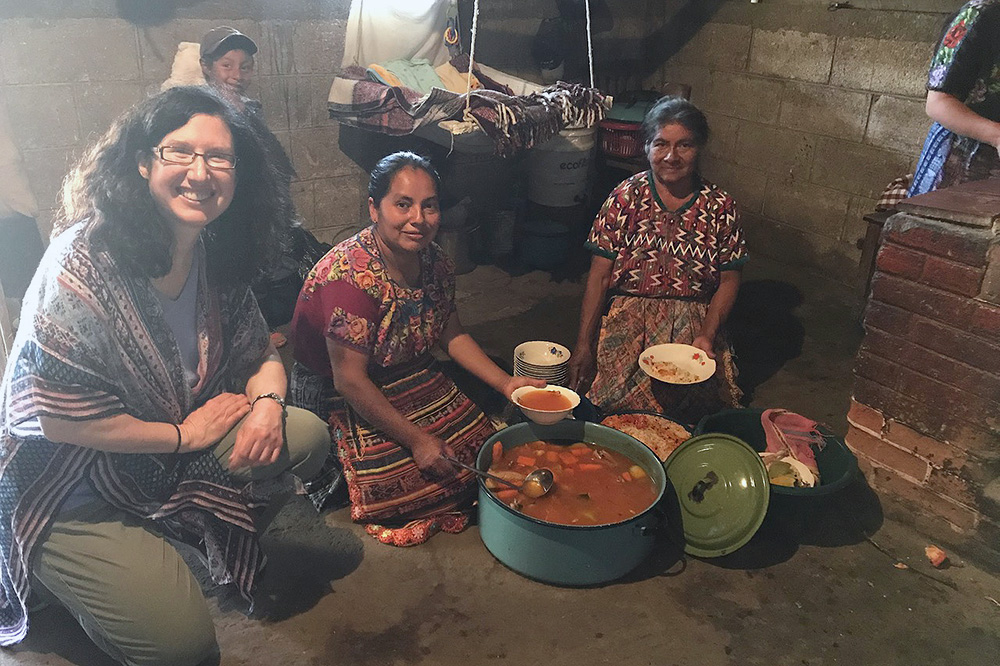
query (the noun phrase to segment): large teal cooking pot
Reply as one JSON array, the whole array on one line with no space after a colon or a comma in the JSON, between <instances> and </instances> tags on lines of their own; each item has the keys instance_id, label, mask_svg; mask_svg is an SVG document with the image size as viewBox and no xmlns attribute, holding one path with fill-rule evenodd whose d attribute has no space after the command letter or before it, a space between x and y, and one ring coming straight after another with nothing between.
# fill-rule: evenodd
<instances>
[{"instance_id":1,"label":"large teal cooking pot","mask_svg":"<svg viewBox=\"0 0 1000 666\"><path fill-rule=\"evenodd\" d=\"M595 526L569 526L538 520L513 510L490 493L481 478L479 482L479 529L484 546L502 563L524 576L547 583L570 586L596 585L620 578L640 564L651 553L655 540L653 533L662 520L656 508L662 500L667 483L665 471L656 455L638 440L621 432L592 422L566 420L545 427L534 423L522 423L506 428L489 438L479 452L476 463L479 470L488 470L492 462L493 443L501 441L505 450L527 442L539 440L557 440L592 443L624 454L641 466L654 482L657 490L656 501L645 511L625 521Z\"/></svg>"}]
</instances>

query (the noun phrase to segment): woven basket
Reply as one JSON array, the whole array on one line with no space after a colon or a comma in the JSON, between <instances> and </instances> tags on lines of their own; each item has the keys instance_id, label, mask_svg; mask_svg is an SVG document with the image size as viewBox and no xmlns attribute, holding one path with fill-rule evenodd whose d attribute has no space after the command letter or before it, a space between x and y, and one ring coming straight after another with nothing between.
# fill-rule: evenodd
<instances>
[{"instance_id":1,"label":"woven basket","mask_svg":"<svg viewBox=\"0 0 1000 666\"><path fill-rule=\"evenodd\" d=\"M643 152L643 146L641 136L641 124L637 123L608 120L602 120L599 125L601 132L601 148L603 153L608 156L628 159L640 156Z\"/></svg>"}]
</instances>

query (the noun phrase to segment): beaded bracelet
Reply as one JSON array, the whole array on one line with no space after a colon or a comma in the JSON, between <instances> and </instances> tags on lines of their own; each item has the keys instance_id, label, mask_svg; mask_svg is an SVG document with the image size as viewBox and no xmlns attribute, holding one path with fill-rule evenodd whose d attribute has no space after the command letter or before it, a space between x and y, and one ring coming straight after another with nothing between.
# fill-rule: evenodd
<instances>
[{"instance_id":1,"label":"beaded bracelet","mask_svg":"<svg viewBox=\"0 0 1000 666\"><path fill-rule=\"evenodd\" d=\"M177 443L175 448L172 452L172 454L177 454L180 450L182 443L182 437L180 428L178 424L171 423L175 429L177 434Z\"/></svg>"}]
</instances>

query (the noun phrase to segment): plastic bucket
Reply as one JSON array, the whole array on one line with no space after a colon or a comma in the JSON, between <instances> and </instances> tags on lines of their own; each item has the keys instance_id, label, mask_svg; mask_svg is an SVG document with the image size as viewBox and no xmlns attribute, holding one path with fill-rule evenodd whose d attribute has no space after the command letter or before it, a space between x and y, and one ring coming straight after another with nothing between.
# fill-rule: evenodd
<instances>
[{"instance_id":1,"label":"plastic bucket","mask_svg":"<svg viewBox=\"0 0 1000 666\"><path fill-rule=\"evenodd\" d=\"M536 145L527 156L528 186L528 199L544 206L557 207L572 206L586 201L595 144L596 127L577 129L565 129L545 143Z\"/></svg>"},{"instance_id":2,"label":"plastic bucket","mask_svg":"<svg viewBox=\"0 0 1000 666\"><path fill-rule=\"evenodd\" d=\"M453 228L440 227L435 240L454 262L456 275L470 272L475 269L476 264L472 257L473 253L473 240L479 229L479 225L463 226Z\"/></svg>"},{"instance_id":3,"label":"plastic bucket","mask_svg":"<svg viewBox=\"0 0 1000 666\"><path fill-rule=\"evenodd\" d=\"M530 267L542 270L550 270L561 266L568 257L571 243L569 227L549 219L543 218L537 218L529 221L521 230L518 255L521 261Z\"/></svg>"}]
</instances>

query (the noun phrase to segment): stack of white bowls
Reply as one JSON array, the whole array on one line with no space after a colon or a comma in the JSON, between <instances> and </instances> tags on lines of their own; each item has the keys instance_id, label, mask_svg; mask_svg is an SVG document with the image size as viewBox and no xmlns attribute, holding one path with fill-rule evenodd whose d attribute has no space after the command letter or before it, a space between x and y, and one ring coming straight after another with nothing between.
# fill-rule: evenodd
<instances>
[{"instance_id":1,"label":"stack of white bowls","mask_svg":"<svg viewBox=\"0 0 1000 666\"><path fill-rule=\"evenodd\" d=\"M567 348L557 343L545 341L528 341L517 346L514 351L513 364L515 376L524 376L543 380L550 384L565 386L568 376L568 364L571 354Z\"/></svg>"}]
</instances>

